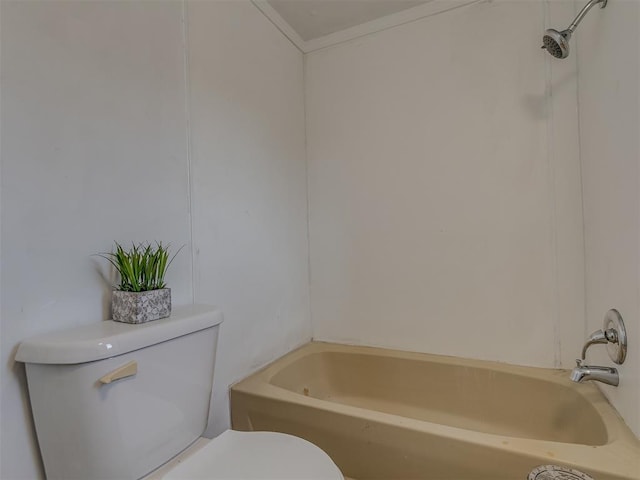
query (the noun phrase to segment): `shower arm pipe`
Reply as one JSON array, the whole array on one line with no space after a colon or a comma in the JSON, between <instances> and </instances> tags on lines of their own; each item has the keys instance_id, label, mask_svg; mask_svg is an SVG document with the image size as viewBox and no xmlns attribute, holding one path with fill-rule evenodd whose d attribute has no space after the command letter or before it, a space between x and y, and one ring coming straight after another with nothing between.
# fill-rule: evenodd
<instances>
[{"instance_id":1,"label":"shower arm pipe","mask_svg":"<svg viewBox=\"0 0 640 480\"><path fill-rule=\"evenodd\" d=\"M597 4L602 3L601 8L605 8L608 0L590 0L588 4L584 6L570 25L567 29L572 33L573 33L590 9Z\"/></svg>"}]
</instances>

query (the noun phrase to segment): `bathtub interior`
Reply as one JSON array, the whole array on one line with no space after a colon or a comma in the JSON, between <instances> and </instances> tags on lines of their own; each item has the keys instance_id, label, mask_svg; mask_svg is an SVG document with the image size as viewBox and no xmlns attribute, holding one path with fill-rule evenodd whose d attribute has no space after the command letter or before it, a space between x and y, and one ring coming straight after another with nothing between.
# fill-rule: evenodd
<instances>
[{"instance_id":1,"label":"bathtub interior","mask_svg":"<svg viewBox=\"0 0 640 480\"><path fill-rule=\"evenodd\" d=\"M584 471L597 480L640 480L640 443L594 384L572 384L566 371L523 367L451 357L318 342L311 342L234 385L231 390L232 428L244 431L277 431L305 438L327 452L346 477L361 480L413 479L436 480L524 480L532 469L549 463Z\"/></svg>"},{"instance_id":2,"label":"bathtub interior","mask_svg":"<svg viewBox=\"0 0 640 480\"><path fill-rule=\"evenodd\" d=\"M480 367L442 362L428 362L412 359L327 351L308 354L279 371L269 380L272 385L310 397L433 423L504 436L592 446L605 445L608 441L607 427L598 412L588 400L575 390L561 383Z\"/></svg>"}]
</instances>

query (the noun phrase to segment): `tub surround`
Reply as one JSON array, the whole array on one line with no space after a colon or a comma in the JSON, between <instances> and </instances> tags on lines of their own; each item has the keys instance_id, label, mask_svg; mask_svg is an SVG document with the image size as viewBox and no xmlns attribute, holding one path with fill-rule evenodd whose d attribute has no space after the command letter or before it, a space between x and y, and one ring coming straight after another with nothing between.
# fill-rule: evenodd
<instances>
[{"instance_id":1,"label":"tub surround","mask_svg":"<svg viewBox=\"0 0 640 480\"><path fill-rule=\"evenodd\" d=\"M261 371L235 385L231 390L232 426L239 430L271 430L289 433L308 439L328 452L345 475L356 478L419 478L492 480L522 478L537 465L553 463L579 469L599 478L610 480L637 480L640 469L640 443L595 385L571 383L568 371L516 366L499 363L375 348L312 342L280 359Z\"/></svg>"}]
</instances>

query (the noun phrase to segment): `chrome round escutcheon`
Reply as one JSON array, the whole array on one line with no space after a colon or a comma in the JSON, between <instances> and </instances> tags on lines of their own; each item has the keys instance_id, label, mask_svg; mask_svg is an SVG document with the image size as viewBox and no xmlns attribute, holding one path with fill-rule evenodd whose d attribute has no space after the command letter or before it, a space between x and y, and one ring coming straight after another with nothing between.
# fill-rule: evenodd
<instances>
[{"instance_id":1,"label":"chrome round escutcheon","mask_svg":"<svg viewBox=\"0 0 640 480\"><path fill-rule=\"evenodd\" d=\"M627 346L627 335L624 323L621 314L615 309L611 309L605 314L603 326L603 331L606 332L613 330L616 336L615 342L609 342L607 345L607 350L611 360L617 364L623 364L626 358Z\"/></svg>"},{"instance_id":2,"label":"chrome round escutcheon","mask_svg":"<svg viewBox=\"0 0 640 480\"><path fill-rule=\"evenodd\" d=\"M528 474L528 480L594 480L592 477L585 473L565 467L554 465L543 465L535 468Z\"/></svg>"}]
</instances>

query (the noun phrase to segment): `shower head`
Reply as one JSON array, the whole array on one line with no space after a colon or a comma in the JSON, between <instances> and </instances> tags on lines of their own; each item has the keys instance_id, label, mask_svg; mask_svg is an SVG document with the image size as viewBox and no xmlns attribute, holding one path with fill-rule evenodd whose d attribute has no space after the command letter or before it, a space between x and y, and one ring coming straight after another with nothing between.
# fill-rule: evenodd
<instances>
[{"instance_id":1,"label":"shower head","mask_svg":"<svg viewBox=\"0 0 640 480\"><path fill-rule=\"evenodd\" d=\"M563 59L569 55L569 41L573 33L588 11L595 5L599 3L603 9L606 5L608 0L590 0L588 4L582 9L574 20L567 29L560 31L553 29L547 29L543 38L543 44L542 48L547 50L554 57Z\"/></svg>"},{"instance_id":2,"label":"shower head","mask_svg":"<svg viewBox=\"0 0 640 480\"><path fill-rule=\"evenodd\" d=\"M566 58L569 54L569 43L572 33L569 29L560 32L554 29L547 29L543 38L543 47L553 56L557 58Z\"/></svg>"}]
</instances>

